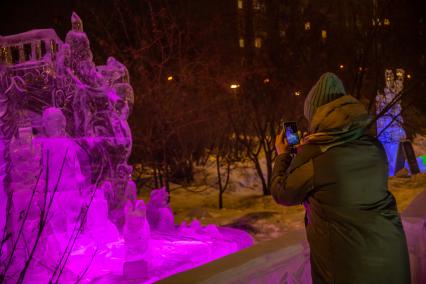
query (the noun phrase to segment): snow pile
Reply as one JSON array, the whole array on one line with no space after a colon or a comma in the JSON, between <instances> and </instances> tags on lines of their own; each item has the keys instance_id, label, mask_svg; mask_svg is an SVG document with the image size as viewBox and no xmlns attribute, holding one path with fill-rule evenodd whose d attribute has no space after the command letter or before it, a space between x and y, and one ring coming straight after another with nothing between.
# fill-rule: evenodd
<instances>
[{"instance_id":1,"label":"snow pile","mask_svg":"<svg viewBox=\"0 0 426 284\"><path fill-rule=\"evenodd\" d=\"M413 149L417 156L421 156L426 155L426 137L421 135L416 135L416 136L413 140Z\"/></svg>"},{"instance_id":2,"label":"snow pile","mask_svg":"<svg viewBox=\"0 0 426 284\"><path fill-rule=\"evenodd\" d=\"M224 193L224 209L218 209L218 196L219 192L217 188L215 166L214 162L209 162L206 166L196 168L195 180L200 185L188 186L172 185L171 202L172 209L175 213L175 220L179 223L183 221L190 222L196 218L204 224L214 224L242 229L251 234L257 242L261 242L274 239L294 230L304 229L304 217L305 211L303 206L284 207L276 204L271 196L263 196L259 179L250 163L241 163L235 167L231 173L231 187ZM426 174L420 174L407 178L389 177L389 189L394 195L397 201L399 211L402 212L417 195L423 191L426 186ZM143 191L144 195L148 193Z\"/></svg>"},{"instance_id":3,"label":"snow pile","mask_svg":"<svg viewBox=\"0 0 426 284\"><path fill-rule=\"evenodd\" d=\"M426 171L426 137L424 136L418 135L414 138L413 143L413 148L415 153L418 158L417 158L419 166L421 172L425 173Z\"/></svg>"}]
</instances>

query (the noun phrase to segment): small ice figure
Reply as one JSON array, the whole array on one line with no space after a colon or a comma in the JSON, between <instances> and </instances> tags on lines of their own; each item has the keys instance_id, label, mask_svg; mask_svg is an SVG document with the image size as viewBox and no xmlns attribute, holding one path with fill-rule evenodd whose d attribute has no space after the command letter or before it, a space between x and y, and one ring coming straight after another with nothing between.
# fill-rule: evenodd
<instances>
[{"instance_id":1,"label":"small ice figure","mask_svg":"<svg viewBox=\"0 0 426 284\"><path fill-rule=\"evenodd\" d=\"M165 188L160 188L162 189L157 189L152 191L150 196L150 200L147 205L147 218L151 229L166 232L175 230L174 219L172 211L167 201L168 197L168 194Z\"/></svg>"},{"instance_id":2,"label":"small ice figure","mask_svg":"<svg viewBox=\"0 0 426 284\"><path fill-rule=\"evenodd\" d=\"M78 32L83 32L83 23L80 17L74 12L73 11L71 18L72 26L72 30Z\"/></svg>"},{"instance_id":3,"label":"small ice figure","mask_svg":"<svg viewBox=\"0 0 426 284\"><path fill-rule=\"evenodd\" d=\"M105 197L108 202L109 206L108 215L109 218L117 227L121 234L122 233L125 222L126 217L125 212L125 205L129 200L135 207L136 199L136 186L131 178L130 174L133 167L123 164L118 166L117 173L117 177L110 182L108 181L104 182L103 187Z\"/></svg>"},{"instance_id":4,"label":"small ice figure","mask_svg":"<svg viewBox=\"0 0 426 284\"><path fill-rule=\"evenodd\" d=\"M149 242L150 230L148 222L146 219L146 208L143 200L138 200L134 203L128 201L125 207L125 211L126 219L123 231L123 236L127 247L127 251L126 253L127 259L130 259L143 256L147 251L149 247Z\"/></svg>"},{"instance_id":5,"label":"small ice figure","mask_svg":"<svg viewBox=\"0 0 426 284\"><path fill-rule=\"evenodd\" d=\"M60 231L69 232L73 230L73 225L83 205L84 201L86 181L84 175L82 174L78 154L81 150L79 145L72 139L66 136L66 119L61 110L58 108L51 107L44 110L42 117L42 121L45 137L39 138L37 142L42 146L42 161L43 171L39 185L39 191L43 193L43 188L46 182L48 183L49 198L53 198L52 211L55 212L51 220L53 226L55 231ZM40 195L39 205L41 209L44 200ZM67 204L66 208L62 204Z\"/></svg>"}]
</instances>

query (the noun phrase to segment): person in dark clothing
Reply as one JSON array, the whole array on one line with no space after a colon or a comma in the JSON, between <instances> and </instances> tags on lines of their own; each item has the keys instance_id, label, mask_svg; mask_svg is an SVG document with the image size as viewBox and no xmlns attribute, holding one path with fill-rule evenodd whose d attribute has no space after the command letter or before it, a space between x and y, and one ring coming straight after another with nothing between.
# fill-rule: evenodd
<instances>
[{"instance_id":1,"label":"person in dark clothing","mask_svg":"<svg viewBox=\"0 0 426 284\"><path fill-rule=\"evenodd\" d=\"M277 203L288 206L302 204L306 207L306 228L309 245L313 284L323 283L396 284L410 283L409 259L405 235L394 197L388 190L387 184L388 174L386 154L382 145L377 139L367 134L367 128L371 120L364 106L355 98L346 94L342 83L338 77L331 73L324 73L312 88L305 101L304 113L309 122L309 133L298 148L298 153L293 159L282 133L277 136L276 147L278 154L274 165L272 177L272 195Z\"/></svg>"}]
</instances>

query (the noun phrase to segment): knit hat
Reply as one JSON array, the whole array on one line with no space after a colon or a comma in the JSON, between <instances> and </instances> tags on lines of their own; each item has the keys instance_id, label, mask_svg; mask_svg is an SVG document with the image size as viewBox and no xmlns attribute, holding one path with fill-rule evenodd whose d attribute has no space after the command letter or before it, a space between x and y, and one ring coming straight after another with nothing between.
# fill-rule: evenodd
<instances>
[{"instance_id":1,"label":"knit hat","mask_svg":"<svg viewBox=\"0 0 426 284\"><path fill-rule=\"evenodd\" d=\"M319 107L347 94L346 93L343 84L339 78L335 74L328 72L323 74L312 88L309 93L305 100L304 107L304 114L307 119L310 123L316 111Z\"/></svg>"}]
</instances>

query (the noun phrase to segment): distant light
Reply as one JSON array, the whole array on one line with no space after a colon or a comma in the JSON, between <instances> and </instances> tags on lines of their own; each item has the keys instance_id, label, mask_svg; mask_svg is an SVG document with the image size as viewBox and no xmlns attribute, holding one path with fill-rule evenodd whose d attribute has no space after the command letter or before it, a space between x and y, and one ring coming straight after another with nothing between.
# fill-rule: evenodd
<instances>
[{"instance_id":1,"label":"distant light","mask_svg":"<svg viewBox=\"0 0 426 284\"><path fill-rule=\"evenodd\" d=\"M240 38L239 41L239 46L242 48L244 48L245 44L245 42L243 38Z\"/></svg>"},{"instance_id":2,"label":"distant light","mask_svg":"<svg viewBox=\"0 0 426 284\"><path fill-rule=\"evenodd\" d=\"M238 9L243 9L243 0L238 0Z\"/></svg>"},{"instance_id":3,"label":"distant light","mask_svg":"<svg viewBox=\"0 0 426 284\"><path fill-rule=\"evenodd\" d=\"M168 76L167 79L168 81L172 81L173 80L173 76Z\"/></svg>"},{"instance_id":4,"label":"distant light","mask_svg":"<svg viewBox=\"0 0 426 284\"><path fill-rule=\"evenodd\" d=\"M295 91L294 94L296 96L300 96L301 94L301 92L299 91Z\"/></svg>"},{"instance_id":5,"label":"distant light","mask_svg":"<svg viewBox=\"0 0 426 284\"><path fill-rule=\"evenodd\" d=\"M327 37L327 31L326 30L322 30L321 32L321 36L324 41Z\"/></svg>"},{"instance_id":6,"label":"distant light","mask_svg":"<svg viewBox=\"0 0 426 284\"><path fill-rule=\"evenodd\" d=\"M387 18L385 18L383 22L383 23L385 26L389 26L390 24L390 20Z\"/></svg>"},{"instance_id":7,"label":"distant light","mask_svg":"<svg viewBox=\"0 0 426 284\"><path fill-rule=\"evenodd\" d=\"M255 41L254 44L256 48L261 48L262 46L262 38L258 37L254 39L256 40Z\"/></svg>"},{"instance_id":8,"label":"distant light","mask_svg":"<svg viewBox=\"0 0 426 284\"><path fill-rule=\"evenodd\" d=\"M305 22L304 26L306 31L310 30L311 29L311 25L309 21L307 22Z\"/></svg>"},{"instance_id":9,"label":"distant light","mask_svg":"<svg viewBox=\"0 0 426 284\"><path fill-rule=\"evenodd\" d=\"M266 84L270 82L270 79L269 78L265 78L263 82Z\"/></svg>"},{"instance_id":10,"label":"distant light","mask_svg":"<svg viewBox=\"0 0 426 284\"><path fill-rule=\"evenodd\" d=\"M240 85L238 84L231 84L230 87L232 89L236 89L240 87Z\"/></svg>"},{"instance_id":11,"label":"distant light","mask_svg":"<svg viewBox=\"0 0 426 284\"><path fill-rule=\"evenodd\" d=\"M339 67L340 69L344 69L344 65L342 64L340 64Z\"/></svg>"},{"instance_id":12,"label":"distant light","mask_svg":"<svg viewBox=\"0 0 426 284\"><path fill-rule=\"evenodd\" d=\"M412 74L408 74L406 75L408 79L411 79L412 76L410 75Z\"/></svg>"},{"instance_id":13,"label":"distant light","mask_svg":"<svg viewBox=\"0 0 426 284\"><path fill-rule=\"evenodd\" d=\"M364 70L362 69L364 68L360 67L358 69L360 72Z\"/></svg>"}]
</instances>

